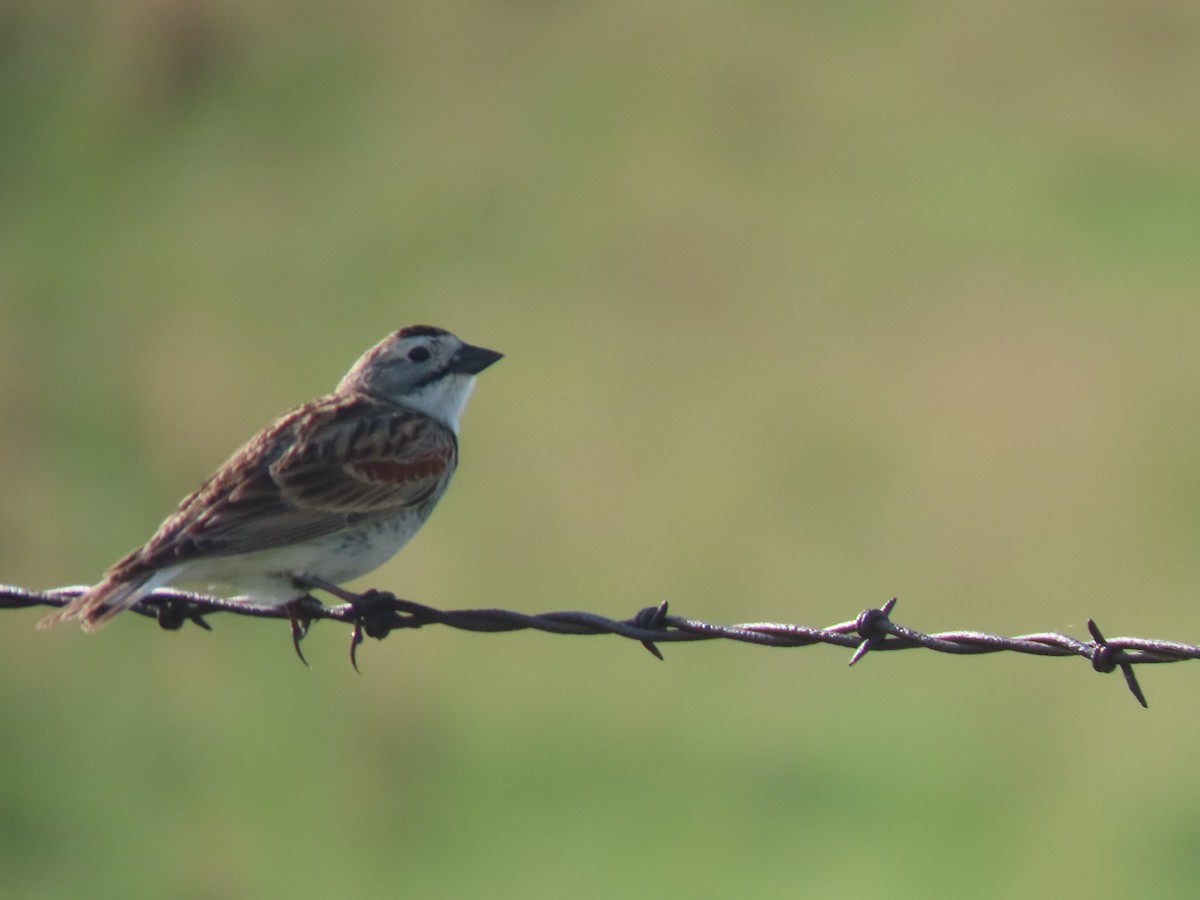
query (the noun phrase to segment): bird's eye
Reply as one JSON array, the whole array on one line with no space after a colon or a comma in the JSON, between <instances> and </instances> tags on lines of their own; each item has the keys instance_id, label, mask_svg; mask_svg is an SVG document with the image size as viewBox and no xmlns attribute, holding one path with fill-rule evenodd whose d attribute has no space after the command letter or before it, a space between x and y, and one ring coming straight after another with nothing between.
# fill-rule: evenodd
<instances>
[{"instance_id":1,"label":"bird's eye","mask_svg":"<svg viewBox=\"0 0 1200 900\"><path fill-rule=\"evenodd\" d=\"M417 346L408 352L407 357L410 361L418 363L426 361L430 358L430 352L428 348L424 346Z\"/></svg>"}]
</instances>

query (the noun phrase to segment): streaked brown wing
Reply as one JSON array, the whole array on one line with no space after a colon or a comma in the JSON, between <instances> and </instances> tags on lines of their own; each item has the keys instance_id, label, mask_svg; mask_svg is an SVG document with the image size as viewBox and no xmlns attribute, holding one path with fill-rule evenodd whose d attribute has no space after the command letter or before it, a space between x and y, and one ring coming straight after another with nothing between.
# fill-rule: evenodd
<instances>
[{"instance_id":1,"label":"streaked brown wing","mask_svg":"<svg viewBox=\"0 0 1200 900\"><path fill-rule=\"evenodd\" d=\"M456 462L456 441L451 431L428 417L371 400L379 409L365 413L360 409L322 427L288 451L270 466L270 474L284 497L300 508L369 515L378 511L389 512L426 502L450 475Z\"/></svg>"},{"instance_id":2,"label":"streaked brown wing","mask_svg":"<svg viewBox=\"0 0 1200 900\"><path fill-rule=\"evenodd\" d=\"M333 395L291 410L250 441L193 494L188 497L146 545L113 568L160 568L201 556L234 554L280 547L331 533L348 525L386 517L433 498L457 465L457 442L452 431L429 417L367 396L343 397Z\"/></svg>"}]
</instances>

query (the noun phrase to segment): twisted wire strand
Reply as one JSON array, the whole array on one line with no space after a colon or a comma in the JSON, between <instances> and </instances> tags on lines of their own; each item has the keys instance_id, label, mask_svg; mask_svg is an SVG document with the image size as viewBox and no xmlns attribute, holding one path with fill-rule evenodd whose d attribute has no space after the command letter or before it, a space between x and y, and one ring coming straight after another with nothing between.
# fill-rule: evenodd
<instances>
[{"instance_id":1,"label":"twisted wire strand","mask_svg":"<svg viewBox=\"0 0 1200 900\"><path fill-rule=\"evenodd\" d=\"M313 578L306 585L328 592L344 602L327 606L310 596L283 606L262 605L164 588L143 597L130 611L156 620L163 629L176 630L189 622L211 631L205 616L221 613L291 621L294 650L306 664L299 644L314 621L332 620L353 625L350 659L357 670L357 649L367 636L382 639L393 631L437 624L481 634L533 630L554 634L587 635L611 634L637 641L660 660L659 644L722 640L774 647L798 647L827 644L854 650L848 663L853 666L869 652L920 649L953 655L975 655L1010 652L1047 657L1080 657L1089 661L1095 671L1106 674L1120 669L1129 690L1144 708L1148 705L1133 670L1134 665L1177 662L1200 659L1200 646L1171 641L1130 637L1105 638L1093 620L1088 620L1088 641L1052 631L1008 637L968 630L926 633L892 622L895 597L881 607L865 609L854 619L824 627L762 622L720 625L670 614L666 603L642 609L629 619L616 620L591 612L563 611L532 614L497 608L443 610L374 590L356 594ZM0 609L62 606L88 589L83 585L39 591L0 584Z\"/></svg>"}]
</instances>

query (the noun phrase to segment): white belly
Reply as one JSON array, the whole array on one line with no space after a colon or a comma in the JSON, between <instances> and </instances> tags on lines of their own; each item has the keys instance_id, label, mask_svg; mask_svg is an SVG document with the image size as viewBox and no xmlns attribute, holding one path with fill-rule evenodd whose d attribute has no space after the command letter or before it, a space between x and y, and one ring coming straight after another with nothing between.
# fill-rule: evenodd
<instances>
[{"instance_id":1,"label":"white belly","mask_svg":"<svg viewBox=\"0 0 1200 900\"><path fill-rule=\"evenodd\" d=\"M303 595L305 591L294 586L294 578L306 573L336 584L356 578L377 568L396 554L418 530L424 518L418 515L405 515L317 538L300 544L231 556L215 557L191 561L163 572L159 584L188 585L205 592L224 596L243 595L256 602L283 603Z\"/></svg>"}]
</instances>

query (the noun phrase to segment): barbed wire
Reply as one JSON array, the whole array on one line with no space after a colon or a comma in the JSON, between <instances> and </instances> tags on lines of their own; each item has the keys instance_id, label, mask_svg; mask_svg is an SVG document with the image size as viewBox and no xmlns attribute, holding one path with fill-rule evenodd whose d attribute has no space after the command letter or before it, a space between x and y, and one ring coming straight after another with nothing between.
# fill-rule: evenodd
<instances>
[{"instance_id":1,"label":"barbed wire","mask_svg":"<svg viewBox=\"0 0 1200 900\"><path fill-rule=\"evenodd\" d=\"M851 620L824 627L762 622L720 625L670 614L667 602L644 608L628 619L616 620L595 613L569 611L529 614L498 608L442 610L372 589L359 595L318 579L306 579L306 587L323 590L344 602L327 606L310 595L282 606L264 605L163 588L140 599L130 611L156 620L162 629L177 630L189 622L210 631L206 616L222 613L290 621L294 651L307 666L300 643L314 621L331 620L353 625L349 658L357 672L357 650L367 636L382 640L393 631L439 625L482 634L532 630L555 634L586 635L610 634L637 641L658 659L664 659L657 645L722 639L770 647L798 647L827 644L854 650L848 664L858 663L867 653L919 648L950 655L976 655L1007 652L1046 657L1080 657L1089 661L1094 671L1106 674L1120 669L1129 690L1143 707L1149 706L1132 667L1136 665L1200 660L1200 646L1177 642L1131 637L1105 638L1094 621L1088 619L1089 641L1052 631L1005 637L977 631L922 632L891 621L897 601L893 598L879 608L867 608ZM0 608L61 607L88 589L85 585L39 591L0 584Z\"/></svg>"}]
</instances>

